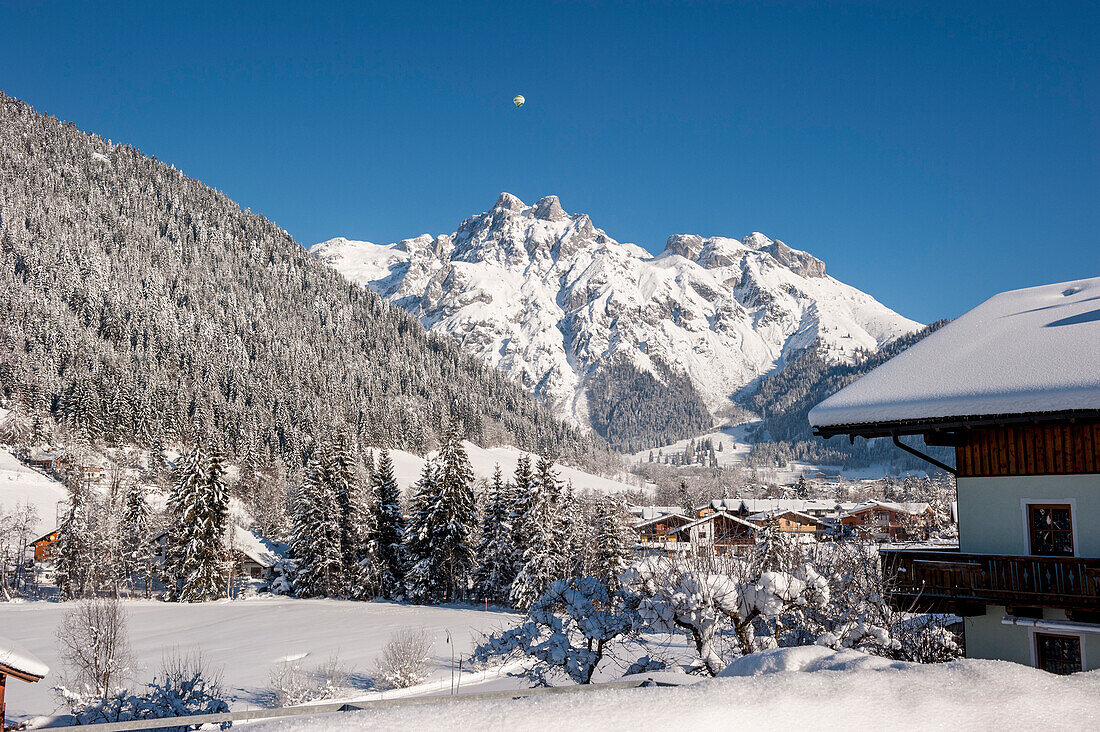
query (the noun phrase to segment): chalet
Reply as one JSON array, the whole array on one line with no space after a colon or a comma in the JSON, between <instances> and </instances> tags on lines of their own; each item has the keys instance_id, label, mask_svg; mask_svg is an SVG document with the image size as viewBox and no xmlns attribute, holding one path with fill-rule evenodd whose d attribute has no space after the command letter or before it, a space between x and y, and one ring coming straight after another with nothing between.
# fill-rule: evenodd
<instances>
[{"instance_id":1,"label":"chalet","mask_svg":"<svg viewBox=\"0 0 1100 732\"><path fill-rule=\"evenodd\" d=\"M691 519L679 513L669 513L634 523L632 527L636 534L637 545L643 554L659 554L672 555L688 549L688 543L674 533L679 528L691 522Z\"/></svg>"},{"instance_id":2,"label":"chalet","mask_svg":"<svg viewBox=\"0 0 1100 732\"><path fill-rule=\"evenodd\" d=\"M749 515L746 520L762 527L770 521L775 521L778 532L786 534L791 534L811 539L821 539L826 535L831 527L830 523L798 511L778 509Z\"/></svg>"},{"instance_id":3,"label":"chalet","mask_svg":"<svg viewBox=\"0 0 1100 732\"><path fill-rule=\"evenodd\" d=\"M840 516L840 522L844 530L860 537L882 542L894 542L927 540L930 535L933 517L932 508L926 503L897 503L881 501L871 501L854 506Z\"/></svg>"},{"instance_id":4,"label":"chalet","mask_svg":"<svg viewBox=\"0 0 1100 732\"><path fill-rule=\"evenodd\" d=\"M33 548L35 563L40 565L50 562L56 557L59 529L56 528L30 543Z\"/></svg>"},{"instance_id":5,"label":"chalet","mask_svg":"<svg viewBox=\"0 0 1100 732\"><path fill-rule=\"evenodd\" d=\"M700 517L718 511L723 511L743 518L757 513L779 511L796 511L817 518L835 517L838 513L838 508L835 502L824 500L794 499L716 499L695 509Z\"/></svg>"},{"instance_id":6,"label":"chalet","mask_svg":"<svg viewBox=\"0 0 1100 732\"><path fill-rule=\"evenodd\" d=\"M66 461L65 452L59 448L48 446L32 448L29 452L27 461L31 466L43 469L56 470L60 469Z\"/></svg>"},{"instance_id":7,"label":"chalet","mask_svg":"<svg viewBox=\"0 0 1100 732\"><path fill-rule=\"evenodd\" d=\"M734 552L739 547L754 546L760 527L755 524L723 511L718 511L706 515L680 527L673 532L680 542L686 542L696 551L721 555Z\"/></svg>"},{"instance_id":8,"label":"chalet","mask_svg":"<svg viewBox=\"0 0 1100 732\"><path fill-rule=\"evenodd\" d=\"M275 565L286 556L289 550L287 545L270 540L253 531L246 530L234 523L227 545L235 560L235 564L244 580L261 583L273 580ZM168 533L162 531L153 538L157 560L163 563Z\"/></svg>"},{"instance_id":9,"label":"chalet","mask_svg":"<svg viewBox=\"0 0 1100 732\"><path fill-rule=\"evenodd\" d=\"M0 635L0 730L8 729L5 725L5 693L8 677L31 683L38 682L49 673L49 668L31 653L17 643Z\"/></svg>"},{"instance_id":10,"label":"chalet","mask_svg":"<svg viewBox=\"0 0 1100 732\"><path fill-rule=\"evenodd\" d=\"M895 445L956 475L959 546L955 551L886 549L880 554L895 583L891 601L899 608L952 612L964 618L966 653L970 657L1010 660L1061 674L1100 667L1100 278L1006 292L993 297L820 403L808 416L817 435L892 439ZM955 465L901 440L918 435L926 445L953 448Z\"/></svg>"}]
</instances>

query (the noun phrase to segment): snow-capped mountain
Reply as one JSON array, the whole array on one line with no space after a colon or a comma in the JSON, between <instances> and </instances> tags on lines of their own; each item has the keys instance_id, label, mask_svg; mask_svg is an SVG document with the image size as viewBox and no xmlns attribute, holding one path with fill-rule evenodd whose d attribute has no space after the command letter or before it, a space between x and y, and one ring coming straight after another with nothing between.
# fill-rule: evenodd
<instances>
[{"instance_id":1,"label":"snow-capped mountain","mask_svg":"<svg viewBox=\"0 0 1100 732\"><path fill-rule=\"evenodd\" d=\"M655 257L636 245L618 242L594 226L588 215L565 213L556 196L546 196L530 206L504 192L490 211L465 219L454 234L418 237L387 245L336 238L310 248L318 258L416 315L428 329L454 337L464 349L518 378L560 414L595 428L622 448L706 427L730 405L732 396L762 375L782 365L788 355L817 343L838 360L851 359L858 349L872 350L921 326L885 307L870 296L827 275L823 261L756 232L743 239L681 235L669 237L664 252Z\"/></svg>"}]
</instances>

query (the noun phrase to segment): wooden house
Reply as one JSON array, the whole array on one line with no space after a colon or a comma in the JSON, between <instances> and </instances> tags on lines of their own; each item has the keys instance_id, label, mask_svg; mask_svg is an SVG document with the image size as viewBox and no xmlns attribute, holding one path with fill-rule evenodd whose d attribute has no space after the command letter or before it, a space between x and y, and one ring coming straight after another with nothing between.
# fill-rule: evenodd
<instances>
[{"instance_id":1,"label":"wooden house","mask_svg":"<svg viewBox=\"0 0 1100 732\"><path fill-rule=\"evenodd\" d=\"M966 654L971 657L1010 660L1060 674L1100 668L1100 303L1100 277L997 294L817 405L808 416L817 435L891 439L898 447L956 475L959 546L951 550L882 550L884 568L895 584L891 600L897 608L954 613L964 618ZM933 456L925 446L948 448Z\"/></svg>"},{"instance_id":2,"label":"wooden house","mask_svg":"<svg viewBox=\"0 0 1100 732\"><path fill-rule=\"evenodd\" d=\"M827 522L799 511L778 509L778 510L761 512L747 516L747 520L761 527L770 521L775 521L777 529L781 533L821 540L831 527Z\"/></svg>"},{"instance_id":3,"label":"wooden house","mask_svg":"<svg viewBox=\"0 0 1100 732\"><path fill-rule=\"evenodd\" d=\"M687 549L688 544L676 534L675 530L691 522L691 519L679 513L670 513L634 523L632 527L636 535L637 546L643 554L661 554L672 555Z\"/></svg>"},{"instance_id":4,"label":"wooden house","mask_svg":"<svg viewBox=\"0 0 1100 732\"><path fill-rule=\"evenodd\" d=\"M52 561L56 557L59 529L54 529L30 543L33 548L35 563L41 565Z\"/></svg>"},{"instance_id":5,"label":"wooden house","mask_svg":"<svg viewBox=\"0 0 1100 732\"><path fill-rule=\"evenodd\" d=\"M721 555L735 552L739 547L754 546L760 527L755 524L723 511L716 511L708 514L678 528L674 532L681 542L688 542L694 551Z\"/></svg>"},{"instance_id":6,"label":"wooden house","mask_svg":"<svg viewBox=\"0 0 1100 732\"><path fill-rule=\"evenodd\" d=\"M871 501L858 505L841 515L840 520L843 530L874 541L887 542L921 541L929 538L933 520L932 508L926 503L897 503L881 501Z\"/></svg>"}]
</instances>

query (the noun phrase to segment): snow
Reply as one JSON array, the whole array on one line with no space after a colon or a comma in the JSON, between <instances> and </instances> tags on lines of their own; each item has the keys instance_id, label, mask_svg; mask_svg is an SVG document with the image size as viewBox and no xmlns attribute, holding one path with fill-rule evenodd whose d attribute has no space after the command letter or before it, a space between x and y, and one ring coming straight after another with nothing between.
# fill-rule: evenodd
<instances>
[{"instance_id":1,"label":"snow","mask_svg":"<svg viewBox=\"0 0 1100 732\"><path fill-rule=\"evenodd\" d=\"M304 669L324 663L335 654L353 676L349 696L369 698L369 679L374 673L374 662L395 630L409 626L425 626L434 641L430 654L430 680L420 692L438 690L442 682L449 689L451 648L446 641L448 631L454 640L456 658L470 653L480 633L514 625L519 616L499 610L454 606L408 606L385 602L357 602L330 600L305 600L281 597L257 597L252 599L190 604L137 600L126 601L130 642L140 667L136 680L140 684L157 673L166 652L200 650L213 668L222 671L223 683L232 696L231 709L253 708L260 704L271 671L292 658L302 659ZM73 608L72 604L38 601L0 604L0 626L5 634L19 638L29 651L60 672L55 633L63 616ZM8 713L12 720L53 713L58 705L47 682L9 690ZM462 683L497 678L496 669L480 676L464 671ZM506 677L513 687L523 684Z\"/></svg>"},{"instance_id":2,"label":"snow","mask_svg":"<svg viewBox=\"0 0 1100 732\"><path fill-rule=\"evenodd\" d=\"M4 666L31 676L44 677L49 673L49 667L18 643L4 636L0 636L0 666Z\"/></svg>"},{"instance_id":3,"label":"snow","mask_svg":"<svg viewBox=\"0 0 1100 732\"><path fill-rule=\"evenodd\" d=\"M973 660L926 666L893 662L856 653L795 647L736 662L728 676L682 686L612 690L605 689L513 699L451 700L432 705L378 709L308 718L265 721L253 726L259 732L323 729L339 732L355 730L428 729L439 731L477 729L544 730L551 727L575 732L653 728L655 724L690 730L829 730L880 729L924 731L1018 729L1069 730L1095 729L1100 722L1100 672L1060 677L1009 662Z\"/></svg>"},{"instance_id":4,"label":"snow","mask_svg":"<svg viewBox=\"0 0 1100 732\"><path fill-rule=\"evenodd\" d=\"M58 504L67 500L69 494L61 484L32 468L25 466L6 449L0 448L0 506L9 511L27 503L31 504L37 512L40 522L36 530L40 535L55 528L58 514Z\"/></svg>"},{"instance_id":5,"label":"snow","mask_svg":"<svg viewBox=\"0 0 1100 732\"><path fill-rule=\"evenodd\" d=\"M504 446L489 448L483 448L464 440L464 445L476 477L487 479L491 478L498 464L505 478L514 473L519 459L526 452L512 446ZM639 485L617 481L609 478L593 475L574 468L555 463L554 466L560 480L566 483L571 483L576 491L590 490L601 493L612 493L637 490ZM399 450L391 450L397 482L402 488L407 489L416 483L420 477L426 459L414 454Z\"/></svg>"},{"instance_id":6,"label":"snow","mask_svg":"<svg viewBox=\"0 0 1100 732\"><path fill-rule=\"evenodd\" d=\"M234 547L262 567L269 568L274 567L278 561L287 554L289 547L284 544L270 540L252 531L247 530L234 523Z\"/></svg>"},{"instance_id":7,"label":"snow","mask_svg":"<svg viewBox=\"0 0 1100 732\"><path fill-rule=\"evenodd\" d=\"M1100 283L1100 277L1005 292L991 298L817 405L809 414L810 423L816 427L887 422L1100 409Z\"/></svg>"},{"instance_id":8,"label":"snow","mask_svg":"<svg viewBox=\"0 0 1100 732\"><path fill-rule=\"evenodd\" d=\"M685 235L670 237L665 253L655 257L636 245L615 241L583 214L568 215L552 195L530 206L505 192L490 211L466 219L452 235L424 235L388 245L338 238L314 245L310 251L322 261L413 313L427 329L452 336L466 351L516 377L564 418L588 426L587 381L615 357L624 357L643 371L655 372L656 359L688 377L716 416L729 409L729 397L785 362L786 357L819 341L836 360L851 360L858 349L872 350L919 327L865 294L826 275L821 261L756 232L743 240Z\"/></svg>"}]
</instances>

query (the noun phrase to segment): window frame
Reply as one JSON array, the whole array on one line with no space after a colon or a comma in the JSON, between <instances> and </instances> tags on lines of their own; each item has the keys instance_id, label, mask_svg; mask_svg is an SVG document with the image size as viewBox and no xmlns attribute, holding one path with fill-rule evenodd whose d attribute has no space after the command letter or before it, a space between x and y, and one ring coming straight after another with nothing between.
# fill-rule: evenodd
<instances>
[{"instance_id":1,"label":"window frame","mask_svg":"<svg viewBox=\"0 0 1100 732\"><path fill-rule=\"evenodd\" d=\"M1056 631L1032 627L1030 635L1030 639L1032 662L1033 667L1040 670L1044 670L1041 665L1039 645L1041 636L1059 637L1075 639L1078 644L1079 653L1080 671L1084 671L1087 669L1085 637L1083 633Z\"/></svg>"},{"instance_id":2,"label":"window frame","mask_svg":"<svg viewBox=\"0 0 1100 732\"><path fill-rule=\"evenodd\" d=\"M1023 498L1021 502L1021 507L1023 531L1023 546L1027 556L1037 557L1066 558L1079 556L1076 500L1072 498ZM1032 546L1031 523L1031 510L1033 506L1038 507L1048 507L1053 506L1068 507L1070 511L1072 554L1066 555L1035 554Z\"/></svg>"}]
</instances>

